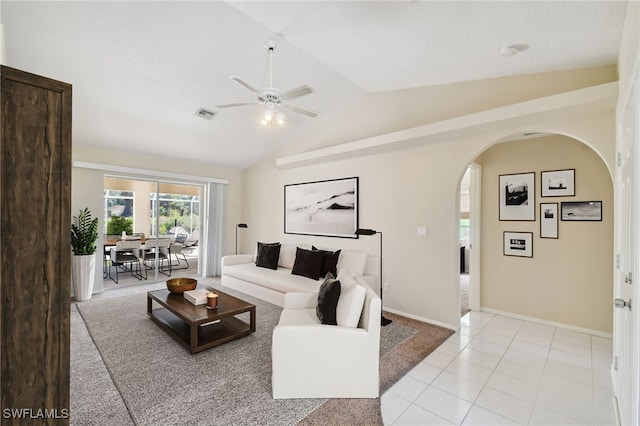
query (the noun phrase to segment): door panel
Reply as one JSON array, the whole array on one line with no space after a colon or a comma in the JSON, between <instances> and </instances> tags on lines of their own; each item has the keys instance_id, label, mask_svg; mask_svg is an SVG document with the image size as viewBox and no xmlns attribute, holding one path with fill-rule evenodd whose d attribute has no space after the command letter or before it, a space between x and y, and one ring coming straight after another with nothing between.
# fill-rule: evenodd
<instances>
[{"instance_id":1,"label":"door panel","mask_svg":"<svg viewBox=\"0 0 640 426\"><path fill-rule=\"evenodd\" d=\"M612 368L613 387L622 426L637 424L638 418L638 345L636 329L638 308L633 304L640 302L640 298L634 298L634 282L638 277L638 240L637 236L638 200L637 194L638 183L637 179L638 153L636 146L638 142L638 84L636 75L636 82L620 120L618 133L617 208L616 234L617 238L617 264L614 288L614 356Z\"/></svg>"}]
</instances>

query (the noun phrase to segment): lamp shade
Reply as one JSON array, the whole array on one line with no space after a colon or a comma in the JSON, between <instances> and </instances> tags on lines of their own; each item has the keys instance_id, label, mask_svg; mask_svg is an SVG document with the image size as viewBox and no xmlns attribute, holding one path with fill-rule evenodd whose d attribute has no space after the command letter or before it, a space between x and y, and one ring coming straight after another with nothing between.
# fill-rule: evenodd
<instances>
[{"instance_id":1,"label":"lamp shade","mask_svg":"<svg viewBox=\"0 0 640 426\"><path fill-rule=\"evenodd\" d=\"M236 227L241 228L246 228L249 226L245 223L241 223L236 225L238 226Z\"/></svg>"},{"instance_id":2,"label":"lamp shade","mask_svg":"<svg viewBox=\"0 0 640 426\"><path fill-rule=\"evenodd\" d=\"M372 229L368 229L364 228L365 229L357 229L355 233L357 235L373 235L377 233L377 231Z\"/></svg>"}]
</instances>

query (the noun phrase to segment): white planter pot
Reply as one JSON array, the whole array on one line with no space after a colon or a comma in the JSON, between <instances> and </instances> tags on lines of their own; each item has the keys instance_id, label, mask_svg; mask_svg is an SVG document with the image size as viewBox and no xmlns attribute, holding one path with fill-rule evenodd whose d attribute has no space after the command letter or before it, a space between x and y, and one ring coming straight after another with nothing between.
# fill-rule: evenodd
<instances>
[{"instance_id":1,"label":"white planter pot","mask_svg":"<svg viewBox=\"0 0 640 426\"><path fill-rule=\"evenodd\" d=\"M72 283L76 301L84 301L90 299L93 291L95 275L96 254L91 255L72 255Z\"/></svg>"}]
</instances>

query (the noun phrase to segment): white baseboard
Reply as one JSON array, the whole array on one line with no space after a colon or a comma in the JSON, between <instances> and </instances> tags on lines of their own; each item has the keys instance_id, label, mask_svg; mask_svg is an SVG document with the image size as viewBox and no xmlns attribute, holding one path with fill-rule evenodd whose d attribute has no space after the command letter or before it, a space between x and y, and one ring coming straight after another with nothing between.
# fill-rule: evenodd
<instances>
[{"instance_id":1,"label":"white baseboard","mask_svg":"<svg viewBox=\"0 0 640 426\"><path fill-rule=\"evenodd\" d=\"M489 308L482 307L480 311L527 321L544 325L546 325L592 335L600 337L612 339L613 337L612 333L608 333L597 330L579 327L567 324L555 322L527 316Z\"/></svg>"},{"instance_id":2,"label":"white baseboard","mask_svg":"<svg viewBox=\"0 0 640 426\"><path fill-rule=\"evenodd\" d=\"M605 338L612 339L613 337L612 333L608 333L597 330L574 326L572 325L545 320L537 318L483 307L480 311L489 313L545 325L592 335ZM450 329L458 333L461 328L457 325L448 324L415 315L398 310L384 307L383 310L392 313L423 322Z\"/></svg>"},{"instance_id":3,"label":"white baseboard","mask_svg":"<svg viewBox=\"0 0 640 426\"><path fill-rule=\"evenodd\" d=\"M458 332L460 327L456 325L447 324L426 318L425 318L394 309L385 308L382 310L422 322L442 327L453 330L453 331Z\"/></svg>"}]
</instances>

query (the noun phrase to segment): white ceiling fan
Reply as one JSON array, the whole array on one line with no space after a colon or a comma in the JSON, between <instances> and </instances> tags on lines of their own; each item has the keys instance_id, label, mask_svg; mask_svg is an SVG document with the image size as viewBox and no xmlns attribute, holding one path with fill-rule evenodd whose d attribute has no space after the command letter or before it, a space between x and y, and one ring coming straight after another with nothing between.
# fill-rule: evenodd
<instances>
[{"instance_id":1,"label":"white ceiling fan","mask_svg":"<svg viewBox=\"0 0 640 426\"><path fill-rule=\"evenodd\" d=\"M272 81L272 58L276 45L273 40L269 40L265 45L269 56L269 79L268 86L258 90L238 77L233 75L228 78L241 85L256 95L257 99L253 101L218 105L218 108L226 108L258 104L264 104L266 108L262 118L262 124L269 125L274 122L280 125L284 124L285 120L285 116L281 109L285 108L294 112L313 118L317 117L319 113L311 110L302 108L292 104L289 101L315 92L313 88L307 85L300 86L290 90L283 92L273 86Z\"/></svg>"}]
</instances>

